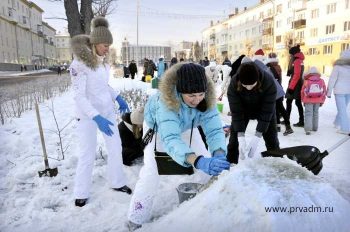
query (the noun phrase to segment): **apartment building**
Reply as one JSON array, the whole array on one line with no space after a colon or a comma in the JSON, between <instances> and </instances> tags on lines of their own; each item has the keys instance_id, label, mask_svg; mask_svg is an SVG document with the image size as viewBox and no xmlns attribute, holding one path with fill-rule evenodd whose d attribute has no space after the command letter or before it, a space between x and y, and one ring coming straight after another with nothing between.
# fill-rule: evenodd
<instances>
[{"instance_id":1,"label":"apartment building","mask_svg":"<svg viewBox=\"0 0 350 232\"><path fill-rule=\"evenodd\" d=\"M350 13L349 0L325 0L321 1L313 0L262 0L257 5L240 11L237 9L224 21L213 23L207 28L202 31L203 45L203 55L220 61L226 56L232 60L236 59L241 54L252 55L257 49L261 48L267 53L274 51L278 54L282 68L286 70L289 58L288 50L292 46L300 44L306 58L304 63L306 68L313 66L317 66L322 73L329 74L332 68L332 64L339 56L342 51L349 48L350 40Z\"/></svg>"},{"instance_id":2,"label":"apartment building","mask_svg":"<svg viewBox=\"0 0 350 232\"><path fill-rule=\"evenodd\" d=\"M29 70L35 67L47 66L53 64L55 61L55 50L53 40L53 36L56 30L41 20L43 11L39 6L32 2L25 0L1 0L0 5L0 69L7 70L18 70L21 64L25 64Z\"/></svg>"},{"instance_id":3,"label":"apartment building","mask_svg":"<svg viewBox=\"0 0 350 232\"><path fill-rule=\"evenodd\" d=\"M59 32L55 37L56 51L57 63L62 64L70 64L73 58L73 55L70 44L70 39L71 39L68 33L69 32Z\"/></svg>"}]
</instances>

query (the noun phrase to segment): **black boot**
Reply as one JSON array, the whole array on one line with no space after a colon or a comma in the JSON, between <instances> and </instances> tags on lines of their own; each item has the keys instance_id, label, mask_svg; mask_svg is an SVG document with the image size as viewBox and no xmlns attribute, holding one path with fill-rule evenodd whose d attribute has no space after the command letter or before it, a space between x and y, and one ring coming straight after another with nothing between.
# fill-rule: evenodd
<instances>
[{"instance_id":1,"label":"black boot","mask_svg":"<svg viewBox=\"0 0 350 232\"><path fill-rule=\"evenodd\" d=\"M125 192L125 193L130 194L132 193L132 191L128 186L124 185L123 187L119 188L112 188L116 191Z\"/></svg>"},{"instance_id":2,"label":"black boot","mask_svg":"<svg viewBox=\"0 0 350 232\"><path fill-rule=\"evenodd\" d=\"M297 123L292 125L295 127L304 127L304 122L300 121Z\"/></svg>"},{"instance_id":3,"label":"black boot","mask_svg":"<svg viewBox=\"0 0 350 232\"><path fill-rule=\"evenodd\" d=\"M282 134L285 136L294 132L290 125L286 125L286 131Z\"/></svg>"},{"instance_id":4,"label":"black boot","mask_svg":"<svg viewBox=\"0 0 350 232\"><path fill-rule=\"evenodd\" d=\"M76 199L75 202L75 206L80 207L86 206L84 205L86 204L88 199Z\"/></svg>"}]
</instances>

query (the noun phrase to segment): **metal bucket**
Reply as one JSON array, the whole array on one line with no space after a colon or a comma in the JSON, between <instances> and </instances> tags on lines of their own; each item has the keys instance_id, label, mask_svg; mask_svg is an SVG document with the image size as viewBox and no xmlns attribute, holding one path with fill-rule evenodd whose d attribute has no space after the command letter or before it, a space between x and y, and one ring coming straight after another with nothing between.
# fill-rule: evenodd
<instances>
[{"instance_id":1,"label":"metal bucket","mask_svg":"<svg viewBox=\"0 0 350 232\"><path fill-rule=\"evenodd\" d=\"M178 186L176 190L177 190L180 204L185 201L191 199L196 196L196 194L200 192L200 190L203 186L202 184L196 183L183 183Z\"/></svg>"}]
</instances>

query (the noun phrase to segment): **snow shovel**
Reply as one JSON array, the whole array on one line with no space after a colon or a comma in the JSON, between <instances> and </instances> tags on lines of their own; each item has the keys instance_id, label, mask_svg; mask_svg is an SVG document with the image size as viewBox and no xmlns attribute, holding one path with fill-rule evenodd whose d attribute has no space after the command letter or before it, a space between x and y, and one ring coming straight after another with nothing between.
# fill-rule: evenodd
<instances>
[{"instance_id":1,"label":"snow shovel","mask_svg":"<svg viewBox=\"0 0 350 232\"><path fill-rule=\"evenodd\" d=\"M261 153L263 157L278 157L282 158L285 155L290 159L295 161L302 166L306 168L316 175L320 172L323 166L322 159L339 146L345 142L350 139L350 134L328 149L321 153L317 147L306 145L290 147L280 149L268 150Z\"/></svg>"},{"instance_id":2,"label":"snow shovel","mask_svg":"<svg viewBox=\"0 0 350 232\"><path fill-rule=\"evenodd\" d=\"M58 172L57 167L55 168L49 168L48 158L47 155L45 143L44 138L41 121L40 117L39 108L37 103L35 103L35 106L37 119L40 135L43 152L44 161L45 165L45 170L41 171L38 171L39 177L45 176L52 177L57 176Z\"/></svg>"}]
</instances>

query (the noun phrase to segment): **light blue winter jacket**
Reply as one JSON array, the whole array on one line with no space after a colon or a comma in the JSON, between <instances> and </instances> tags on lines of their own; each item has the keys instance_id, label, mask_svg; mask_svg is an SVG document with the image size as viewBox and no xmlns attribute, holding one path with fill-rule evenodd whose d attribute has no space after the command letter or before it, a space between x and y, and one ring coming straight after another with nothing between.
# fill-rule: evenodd
<instances>
[{"instance_id":1,"label":"light blue winter jacket","mask_svg":"<svg viewBox=\"0 0 350 232\"><path fill-rule=\"evenodd\" d=\"M166 67L165 63L163 59L161 59L158 64L157 66L157 70L158 78L162 78L163 74L165 73Z\"/></svg>"},{"instance_id":2,"label":"light blue winter jacket","mask_svg":"<svg viewBox=\"0 0 350 232\"><path fill-rule=\"evenodd\" d=\"M221 149L227 152L224 133L220 117L216 107L216 102L214 86L210 79L207 76L208 84L208 89L205 97L207 108L204 112L202 112L195 108L191 108L184 103L180 95L176 90L176 72L184 63L178 63L170 68L163 78L160 84L158 93L150 97L145 106L145 120L149 128L153 128L155 123L157 124L159 134L165 150L176 162L184 166L191 166L186 161L186 155L194 153L190 147L181 139L181 134L187 130L191 130L193 120L194 128L200 125L203 129L210 152L213 154L216 150Z\"/></svg>"}]
</instances>

